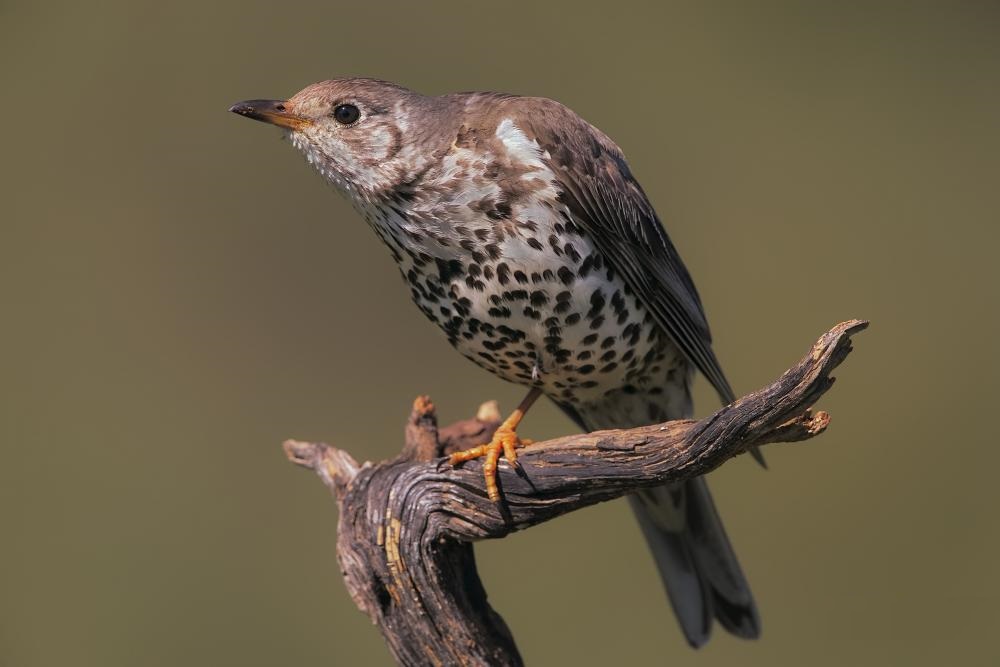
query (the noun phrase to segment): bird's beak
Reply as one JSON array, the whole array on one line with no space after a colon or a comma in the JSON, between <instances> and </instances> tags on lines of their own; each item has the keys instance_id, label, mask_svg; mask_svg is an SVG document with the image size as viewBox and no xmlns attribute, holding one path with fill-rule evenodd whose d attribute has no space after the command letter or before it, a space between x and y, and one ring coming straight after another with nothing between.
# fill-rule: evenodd
<instances>
[{"instance_id":1,"label":"bird's beak","mask_svg":"<svg viewBox=\"0 0 1000 667\"><path fill-rule=\"evenodd\" d=\"M286 102L279 100L249 100L234 104L228 111L250 118L295 131L301 131L312 125L312 121L289 111L286 107Z\"/></svg>"}]
</instances>

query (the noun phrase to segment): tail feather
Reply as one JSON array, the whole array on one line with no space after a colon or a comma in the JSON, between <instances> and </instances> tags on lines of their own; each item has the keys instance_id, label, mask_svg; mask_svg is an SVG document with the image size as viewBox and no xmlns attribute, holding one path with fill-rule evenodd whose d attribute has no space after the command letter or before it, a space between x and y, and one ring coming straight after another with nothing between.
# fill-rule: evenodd
<instances>
[{"instance_id":1,"label":"tail feather","mask_svg":"<svg viewBox=\"0 0 1000 667\"><path fill-rule=\"evenodd\" d=\"M628 498L652 553L672 607L687 641L693 648L698 648L707 642L710 636L713 614L711 590L699 575L693 555L681 532L677 532L658 525L656 513L647 509L647 500L636 495Z\"/></svg>"},{"instance_id":2,"label":"tail feather","mask_svg":"<svg viewBox=\"0 0 1000 667\"><path fill-rule=\"evenodd\" d=\"M710 638L713 617L727 630L742 638L757 638L760 634L760 619L749 587L722 526L704 479L698 478L679 485L661 487L641 492L631 499L631 504L652 552L670 600L687 641L697 649Z\"/></svg>"},{"instance_id":3,"label":"tail feather","mask_svg":"<svg viewBox=\"0 0 1000 667\"><path fill-rule=\"evenodd\" d=\"M735 635L750 639L759 637L761 630L760 618L749 586L726 534L704 478L698 478L685 483L687 501L687 536L694 552L699 571L709 582L713 595L715 615L725 629Z\"/></svg>"},{"instance_id":4,"label":"tail feather","mask_svg":"<svg viewBox=\"0 0 1000 667\"><path fill-rule=\"evenodd\" d=\"M691 646L697 648L708 642L714 618L734 636L750 639L760 637L761 623L750 589L727 537L704 478L696 478L687 482L644 490L630 497L630 503L653 555L659 572L684 635ZM583 412L564 404L558 404L582 429L590 431L602 428L619 428L643 422L630 416L636 410L628 401L638 401L643 409L656 404L643 402L643 395L624 394L596 411ZM690 399L685 390L686 399L672 409L664 408L658 417L665 419L690 414Z\"/></svg>"}]
</instances>

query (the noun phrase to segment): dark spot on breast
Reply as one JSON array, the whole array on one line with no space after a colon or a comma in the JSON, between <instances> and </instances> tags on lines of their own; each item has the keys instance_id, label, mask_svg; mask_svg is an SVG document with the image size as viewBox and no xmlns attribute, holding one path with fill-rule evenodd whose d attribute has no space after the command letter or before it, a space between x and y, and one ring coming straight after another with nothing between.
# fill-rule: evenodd
<instances>
[{"instance_id":1,"label":"dark spot on breast","mask_svg":"<svg viewBox=\"0 0 1000 667\"><path fill-rule=\"evenodd\" d=\"M449 283L455 278L460 278L463 274L463 267L461 262L457 260L443 260L436 257L436 261L438 272L438 278L443 283Z\"/></svg>"},{"instance_id":2,"label":"dark spot on breast","mask_svg":"<svg viewBox=\"0 0 1000 667\"><path fill-rule=\"evenodd\" d=\"M502 298L506 300L511 301L524 300L528 298L528 291L521 289L518 290L506 291L501 294Z\"/></svg>"},{"instance_id":3,"label":"dark spot on breast","mask_svg":"<svg viewBox=\"0 0 1000 667\"><path fill-rule=\"evenodd\" d=\"M590 299L591 307L587 314L587 318L592 320L600 315L605 305L605 299L603 293L600 289L595 290Z\"/></svg>"},{"instance_id":4,"label":"dark spot on breast","mask_svg":"<svg viewBox=\"0 0 1000 667\"><path fill-rule=\"evenodd\" d=\"M511 310L506 306L499 307L494 307L489 309L487 313L493 317L500 318L509 318L511 315Z\"/></svg>"},{"instance_id":5,"label":"dark spot on breast","mask_svg":"<svg viewBox=\"0 0 1000 667\"><path fill-rule=\"evenodd\" d=\"M531 305L537 307L544 305L548 302L548 297L547 293L541 290L536 290L531 293L530 297Z\"/></svg>"},{"instance_id":6,"label":"dark spot on breast","mask_svg":"<svg viewBox=\"0 0 1000 667\"><path fill-rule=\"evenodd\" d=\"M571 285L574 281L575 277L573 273L569 268L563 266L558 269L557 273L562 283L566 285Z\"/></svg>"},{"instance_id":7,"label":"dark spot on breast","mask_svg":"<svg viewBox=\"0 0 1000 667\"><path fill-rule=\"evenodd\" d=\"M626 302L620 290L616 290L612 296L610 302L616 313L626 309Z\"/></svg>"},{"instance_id":8,"label":"dark spot on breast","mask_svg":"<svg viewBox=\"0 0 1000 667\"><path fill-rule=\"evenodd\" d=\"M526 242L529 246L536 250L540 251L544 248L539 240L533 237L529 237Z\"/></svg>"},{"instance_id":9,"label":"dark spot on breast","mask_svg":"<svg viewBox=\"0 0 1000 667\"><path fill-rule=\"evenodd\" d=\"M579 253L575 248L572 243L566 243L564 247L564 251L570 258L574 263L578 263L580 261L581 257Z\"/></svg>"}]
</instances>

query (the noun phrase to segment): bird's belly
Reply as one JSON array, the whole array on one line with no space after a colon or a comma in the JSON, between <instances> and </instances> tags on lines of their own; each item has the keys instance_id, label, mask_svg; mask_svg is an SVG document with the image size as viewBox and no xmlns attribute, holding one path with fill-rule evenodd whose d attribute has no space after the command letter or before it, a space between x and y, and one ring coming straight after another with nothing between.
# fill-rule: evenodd
<instances>
[{"instance_id":1,"label":"bird's belly","mask_svg":"<svg viewBox=\"0 0 1000 667\"><path fill-rule=\"evenodd\" d=\"M668 374L681 363L679 355L632 293L596 253L562 253L558 262L534 256L534 247L507 248L497 259L477 262L472 257L436 262L432 271L413 266L404 273L411 284L414 300L424 313L441 327L454 347L465 356L500 377L519 384L539 386L549 396L567 404L580 405L595 402L612 391L641 391L666 384Z\"/></svg>"},{"instance_id":2,"label":"bird's belly","mask_svg":"<svg viewBox=\"0 0 1000 667\"><path fill-rule=\"evenodd\" d=\"M608 265L584 231L551 207L538 205L524 210L524 218L499 220L461 217L446 223L423 219L420 227L395 212L382 209L362 210L376 232L390 248L418 308L444 331L449 341L460 353L501 378L518 384L538 386L554 400L577 407L618 400L612 393L657 396L671 386L686 387L687 368L679 351L616 272Z\"/></svg>"}]
</instances>

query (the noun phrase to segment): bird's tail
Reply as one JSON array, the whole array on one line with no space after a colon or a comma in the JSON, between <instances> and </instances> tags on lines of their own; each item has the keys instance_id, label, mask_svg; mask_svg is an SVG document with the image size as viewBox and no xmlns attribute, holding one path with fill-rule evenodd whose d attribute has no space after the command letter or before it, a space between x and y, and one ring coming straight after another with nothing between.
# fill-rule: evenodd
<instances>
[{"instance_id":1,"label":"bird's tail","mask_svg":"<svg viewBox=\"0 0 1000 667\"><path fill-rule=\"evenodd\" d=\"M631 497L630 502L654 557L663 582L686 639L692 647L699 647L709 640L713 619L717 619L726 630L739 637L751 639L760 636L760 619L750 589L727 537L704 478L696 478L686 482L642 491Z\"/></svg>"}]
</instances>

